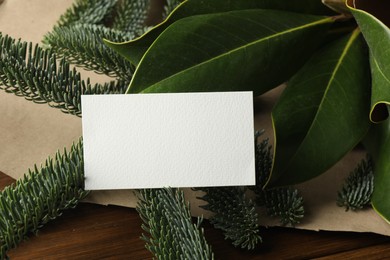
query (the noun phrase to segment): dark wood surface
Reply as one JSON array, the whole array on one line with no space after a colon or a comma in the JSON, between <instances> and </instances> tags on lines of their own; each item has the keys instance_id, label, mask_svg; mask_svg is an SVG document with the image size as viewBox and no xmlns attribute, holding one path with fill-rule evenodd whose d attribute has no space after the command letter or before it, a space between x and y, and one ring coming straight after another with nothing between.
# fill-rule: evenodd
<instances>
[{"instance_id":1,"label":"dark wood surface","mask_svg":"<svg viewBox=\"0 0 390 260\"><path fill-rule=\"evenodd\" d=\"M153 257L144 247L144 242L139 238L143 231L141 227L141 221L137 213L134 209L112 206L105 206L82 203L76 209L67 211L59 218L49 223L41 229L37 236L31 235L30 239L20 244L18 248L14 249L9 252L10 259L149 259ZM225 240L221 232L212 228L206 220L204 224L206 238L212 246L216 259L310 259L314 258L327 259L390 259L390 238L370 233L324 232L305 231L287 228L261 228L261 233L264 241L256 250L249 252L234 248L229 242ZM0 173L0 189L15 181L4 174Z\"/></svg>"}]
</instances>

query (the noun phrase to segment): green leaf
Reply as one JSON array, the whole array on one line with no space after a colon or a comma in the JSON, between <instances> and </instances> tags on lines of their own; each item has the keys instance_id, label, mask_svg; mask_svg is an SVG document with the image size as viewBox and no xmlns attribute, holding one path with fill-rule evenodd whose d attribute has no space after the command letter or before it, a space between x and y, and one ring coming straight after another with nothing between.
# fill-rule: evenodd
<instances>
[{"instance_id":1,"label":"green leaf","mask_svg":"<svg viewBox=\"0 0 390 260\"><path fill-rule=\"evenodd\" d=\"M381 217L390 223L390 198L389 194L390 188L390 162L389 158L390 150L390 121L389 117L390 93L390 31L389 27L390 23L390 16L387 14L390 6L390 1L354 1L348 0L347 4L355 18L361 30L370 49L370 58L372 81L372 91L370 119L374 122L385 121L381 123L373 126L366 139L365 144L367 148L372 154L374 162L374 192L372 198L372 203L373 207Z\"/></svg>"},{"instance_id":2,"label":"green leaf","mask_svg":"<svg viewBox=\"0 0 390 260\"><path fill-rule=\"evenodd\" d=\"M283 0L213 0L187 0L182 3L168 16L166 20L161 23L139 38L131 41L120 43L116 43L106 40L105 43L136 65L138 64L142 57L150 46L165 29L174 22L186 17L197 15L207 14L249 9L272 9L289 11L303 13L322 15L329 15L333 13L318 0L291 0L287 1Z\"/></svg>"},{"instance_id":3,"label":"green leaf","mask_svg":"<svg viewBox=\"0 0 390 260\"><path fill-rule=\"evenodd\" d=\"M294 184L306 181L319 175L332 166L357 144L367 132L370 124L367 115L369 111L369 75L368 60L363 39L357 29L353 33L321 49L291 80L274 108L272 113L275 135L275 155L272 173L266 185L273 187Z\"/></svg>"},{"instance_id":4,"label":"green leaf","mask_svg":"<svg viewBox=\"0 0 390 260\"><path fill-rule=\"evenodd\" d=\"M377 213L389 223L390 223L390 164L389 156L390 152L390 119L378 124L373 125L370 131L365 140L365 145L370 152L373 156L374 166L374 190L371 202L373 207Z\"/></svg>"},{"instance_id":5,"label":"green leaf","mask_svg":"<svg viewBox=\"0 0 390 260\"><path fill-rule=\"evenodd\" d=\"M372 3L377 6L373 6L363 1L347 1L348 6L355 18L361 30L370 49L370 59L372 79L372 87L371 104L370 119L374 122L379 122L385 120L389 115L386 105L390 105L390 28L383 22L390 22L388 12L385 17L383 14L383 6L378 6L376 2ZM387 8L386 13L389 9L389 1L384 1Z\"/></svg>"},{"instance_id":6,"label":"green leaf","mask_svg":"<svg viewBox=\"0 0 390 260\"><path fill-rule=\"evenodd\" d=\"M331 9L335 11L336 12L343 14L349 14L350 12L348 8L345 3L345 0L322 0L322 3L327 6Z\"/></svg>"},{"instance_id":7,"label":"green leaf","mask_svg":"<svg viewBox=\"0 0 390 260\"><path fill-rule=\"evenodd\" d=\"M255 9L195 16L185 18L173 24L156 40L142 59L126 93L150 92L231 91L253 90L256 95L261 94L287 80L302 66L319 44L333 19L320 16L305 15L280 11Z\"/></svg>"}]
</instances>

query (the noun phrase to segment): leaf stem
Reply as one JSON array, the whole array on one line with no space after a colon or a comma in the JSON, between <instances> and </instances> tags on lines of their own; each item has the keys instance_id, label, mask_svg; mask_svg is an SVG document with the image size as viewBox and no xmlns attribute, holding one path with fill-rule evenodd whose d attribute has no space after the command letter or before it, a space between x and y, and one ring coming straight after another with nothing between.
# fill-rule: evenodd
<instances>
[{"instance_id":1,"label":"leaf stem","mask_svg":"<svg viewBox=\"0 0 390 260\"><path fill-rule=\"evenodd\" d=\"M353 18L352 14L348 13L341 13L343 14L336 15L331 18L335 21L342 21L340 22L348 21L352 19L353 19Z\"/></svg>"}]
</instances>

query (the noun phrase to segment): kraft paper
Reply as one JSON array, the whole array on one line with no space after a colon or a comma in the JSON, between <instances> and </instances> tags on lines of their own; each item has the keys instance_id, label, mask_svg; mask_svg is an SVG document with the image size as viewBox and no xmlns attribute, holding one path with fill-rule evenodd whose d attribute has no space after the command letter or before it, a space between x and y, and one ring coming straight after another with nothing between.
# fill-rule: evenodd
<instances>
[{"instance_id":1,"label":"kraft paper","mask_svg":"<svg viewBox=\"0 0 390 260\"><path fill-rule=\"evenodd\" d=\"M0 91L0 170L14 178L19 178L31 167L44 161L48 155L53 155L58 150L69 146L81 136L81 119L74 116L65 114L44 104L38 105L19 97ZM298 186L305 199L306 216L297 228L315 230L354 231L359 232L374 232L390 236L390 226L370 209L357 212L347 212L342 208L336 207L337 190L339 190L344 179L364 155L364 151L354 150L333 167L326 174ZM39 43L45 33L51 30L58 18L71 4L71 0L46 1L42 0L5 0L0 6L0 32L27 41ZM255 129L266 129L266 135L272 144L272 129L270 119L270 110L281 90L279 88L255 100ZM133 207L137 204L132 190L123 190L119 191L93 191L86 201L105 205L109 204ZM211 214L199 208L204 202L195 198L202 194L193 192L189 189L185 189L186 196L190 201L193 215L203 214L207 218ZM106 77L97 76L90 72L83 74L84 78L91 75L92 81L108 81ZM261 216L261 224L271 226L278 225L277 221Z\"/></svg>"}]
</instances>

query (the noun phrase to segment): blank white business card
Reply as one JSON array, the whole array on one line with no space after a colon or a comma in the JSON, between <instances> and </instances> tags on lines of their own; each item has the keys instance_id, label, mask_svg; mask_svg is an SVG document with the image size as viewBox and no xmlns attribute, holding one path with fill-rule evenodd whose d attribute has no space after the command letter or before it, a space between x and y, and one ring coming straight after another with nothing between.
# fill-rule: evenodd
<instances>
[{"instance_id":1,"label":"blank white business card","mask_svg":"<svg viewBox=\"0 0 390 260\"><path fill-rule=\"evenodd\" d=\"M252 92L215 92L207 93L138 94L128 95L82 95L82 117L84 149L85 185L86 190L154 188L171 187L198 187L221 186L255 185L254 131L253 114L253 97Z\"/></svg>"}]
</instances>

